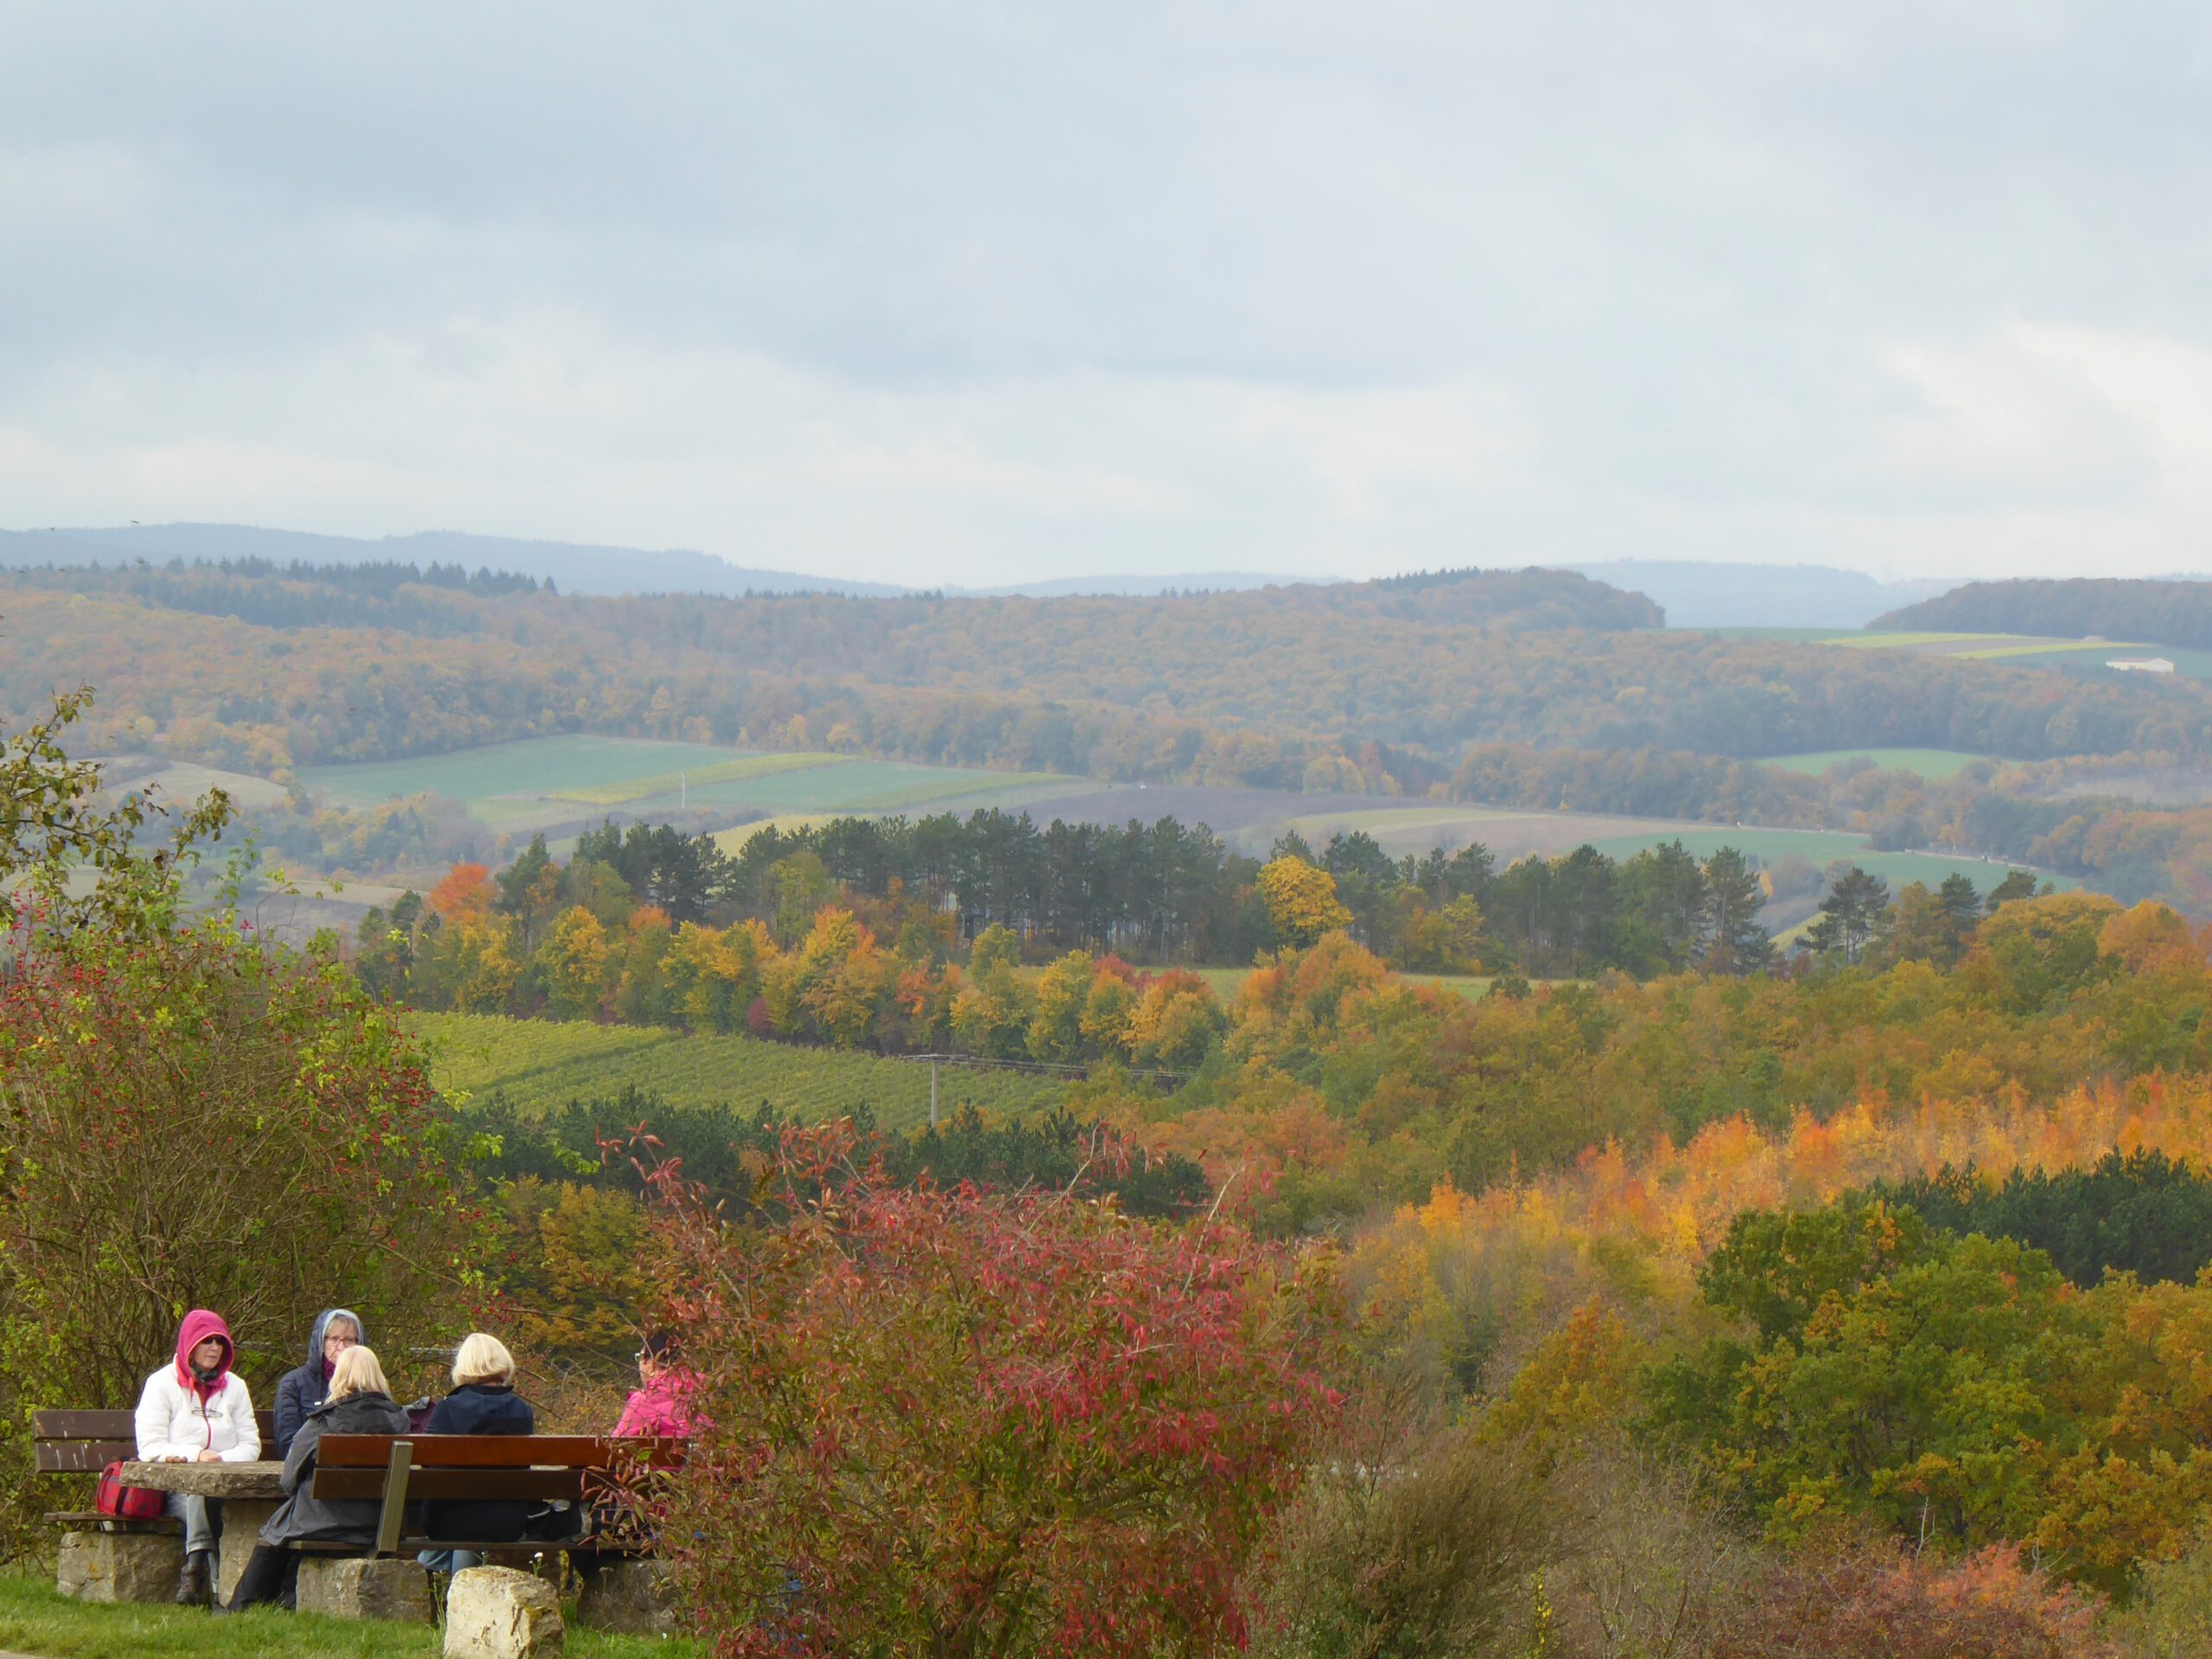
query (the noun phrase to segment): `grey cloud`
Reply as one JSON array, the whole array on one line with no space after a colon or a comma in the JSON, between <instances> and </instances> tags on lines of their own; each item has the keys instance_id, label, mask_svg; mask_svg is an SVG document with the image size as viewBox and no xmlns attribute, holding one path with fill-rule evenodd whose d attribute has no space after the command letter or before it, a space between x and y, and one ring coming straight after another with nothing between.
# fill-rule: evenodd
<instances>
[{"instance_id":1,"label":"grey cloud","mask_svg":"<svg viewBox=\"0 0 2212 1659\"><path fill-rule=\"evenodd\" d=\"M0 426L52 438L58 391L90 374L205 373L212 389L364 360L382 340L467 380L466 338L528 316L588 318L643 363L695 352L755 358L818 382L810 419L865 426L889 397L922 440L987 429L1008 466L1034 463L1029 429L1084 430L1087 387L1226 383L1290 396L1478 385L1523 435L1517 477L1440 489L1399 516L1315 532L1319 556L1436 558L1458 547L1608 557L1672 537L1694 554L1795 554L1778 537L1849 543L1869 515L1932 514L1914 533L2005 499L2004 470L1949 438L1926 387L1895 372L1899 345L1970 354L2019 322L2204 342L2209 40L2202 9L2183 4L1885 3L1802 13L1746 5L1203 4L852 6L15 6L0 23L0 206L20 228L1 270ZM1147 448L1126 412L1096 417L1099 465L1141 474L1190 506L1179 535L1216 550L1205 563L1272 563L1249 540L1281 528L1224 446L1210 472ZM931 546L988 561L1054 529L1087 554L1122 531L1024 499L1006 518L952 516ZM2133 425L2091 400L2051 420L2126 451ZM1974 461L1957 480L1897 465L1900 433ZM2150 489L2151 461L2118 453L2088 495ZM487 482L471 506L486 530L533 509ZM0 480L0 522L46 514L36 490ZM761 435L709 405L693 405L741 454L757 454ZM779 494L772 509L804 557L808 509ZM1012 385L1001 430L961 401ZM468 499L465 480L423 486L423 510ZM253 425L211 397L206 421ZM670 537L715 545L711 524Z\"/></svg>"}]
</instances>

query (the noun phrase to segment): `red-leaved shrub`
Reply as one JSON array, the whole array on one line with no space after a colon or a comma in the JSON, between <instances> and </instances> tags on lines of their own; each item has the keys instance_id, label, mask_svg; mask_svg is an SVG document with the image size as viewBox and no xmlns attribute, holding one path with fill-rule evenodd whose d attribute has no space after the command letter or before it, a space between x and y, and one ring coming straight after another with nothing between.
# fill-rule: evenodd
<instances>
[{"instance_id":1,"label":"red-leaved shrub","mask_svg":"<svg viewBox=\"0 0 2212 1659\"><path fill-rule=\"evenodd\" d=\"M779 1165L763 1174L763 1211L741 1222L702 1208L664 1171L658 1240L670 1322L682 1333L702 1423L681 1475L640 1495L703 1630L724 1655L859 1653L1141 1655L1242 1640L1235 1583L1263 1524L1294 1490L1300 1454L1338 1409L1320 1369L1340 1337L1332 1273L1225 1224L1141 1224L1079 1193L889 1187L876 1171L849 1168L850 1130L840 1126L788 1136Z\"/></svg>"}]
</instances>

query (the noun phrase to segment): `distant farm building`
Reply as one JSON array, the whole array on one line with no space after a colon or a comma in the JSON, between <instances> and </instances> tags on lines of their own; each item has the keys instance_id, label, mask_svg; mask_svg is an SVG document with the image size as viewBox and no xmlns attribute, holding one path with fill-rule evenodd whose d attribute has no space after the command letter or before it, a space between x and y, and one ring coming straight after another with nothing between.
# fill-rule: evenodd
<instances>
[{"instance_id":1,"label":"distant farm building","mask_svg":"<svg viewBox=\"0 0 2212 1659\"><path fill-rule=\"evenodd\" d=\"M2162 658L2153 658L2145 659L2110 659L2106 665L2113 670L2126 671L2139 671L2160 674L2170 674L2175 671L2175 665L2171 660Z\"/></svg>"}]
</instances>

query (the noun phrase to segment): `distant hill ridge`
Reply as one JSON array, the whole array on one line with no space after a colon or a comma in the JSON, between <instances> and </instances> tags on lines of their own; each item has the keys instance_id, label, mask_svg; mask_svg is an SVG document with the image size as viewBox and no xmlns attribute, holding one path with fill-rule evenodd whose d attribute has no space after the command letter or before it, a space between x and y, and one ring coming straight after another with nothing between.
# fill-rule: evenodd
<instances>
[{"instance_id":1,"label":"distant hill ridge","mask_svg":"<svg viewBox=\"0 0 2212 1659\"><path fill-rule=\"evenodd\" d=\"M1884 582L1860 571L1813 564L1629 559L1607 562L1565 563L1556 566L1649 595L1664 608L1672 627L1765 627L1859 628L1884 610L1936 595L1957 584L1948 578Z\"/></svg>"},{"instance_id":2,"label":"distant hill ridge","mask_svg":"<svg viewBox=\"0 0 2212 1659\"><path fill-rule=\"evenodd\" d=\"M166 524L112 527L0 531L0 567L162 563L176 558L216 562L259 558L278 565L448 564L551 580L564 592L600 595L704 593L733 597L753 594L825 593L888 597L925 591L921 588L732 563L718 556L690 550L648 550L438 531L366 538L232 524ZM1112 595L1151 596L1165 592L1246 591L1301 579L1251 572L1208 571L1154 575L1104 574L993 587L941 588L945 594L976 597ZM1313 578L1323 586L1339 579Z\"/></svg>"},{"instance_id":3,"label":"distant hill ridge","mask_svg":"<svg viewBox=\"0 0 2212 1659\"><path fill-rule=\"evenodd\" d=\"M1563 570L1459 569L1354 582L1333 577L1306 579L1230 571L1056 578L1005 587L918 588L734 565L714 555L683 550L651 550L434 531L372 539L225 524L170 524L92 529L0 531L0 567L23 570L165 565L178 560L242 580L271 576L296 582L327 570L332 587L357 591L360 584L335 575L344 569L376 570L378 596L389 599L393 575L412 567L430 571L433 583L450 586L466 572L531 578L570 594L605 597L702 594L721 596L823 594L867 598L950 597L961 599L1200 596L1281 591L1294 603L1471 626L1628 629L1664 626L1664 608L1641 594ZM234 610L204 593L185 607L258 619L233 580ZM287 613L295 624L323 620Z\"/></svg>"},{"instance_id":4,"label":"distant hill ridge","mask_svg":"<svg viewBox=\"0 0 2212 1659\"><path fill-rule=\"evenodd\" d=\"M1886 613L1868 625L1874 629L1902 632L2004 632L2069 638L2096 637L2198 649L2212 648L2212 583L2200 579L2023 579L1971 583L1940 596Z\"/></svg>"},{"instance_id":5,"label":"distant hill ridge","mask_svg":"<svg viewBox=\"0 0 2212 1659\"><path fill-rule=\"evenodd\" d=\"M828 593L889 596L911 591L901 587L736 565L709 553L685 550L652 550L433 531L371 539L239 525L170 524L106 528L0 531L0 565L17 568L49 563L71 565L260 558L279 564L454 563L553 580L563 591L611 596L626 594L703 593L734 597L749 593Z\"/></svg>"},{"instance_id":6,"label":"distant hill ridge","mask_svg":"<svg viewBox=\"0 0 2212 1659\"><path fill-rule=\"evenodd\" d=\"M1365 582L1299 583L1255 589L1188 588L1154 594L994 595L934 590L855 594L819 589L740 594L600 595L524 571L385 559L371 562L277 560L250 554L219 557L122 558L111 556L5 565L12 585L49 591L124 595L151 606L276 626L385 626L431 636L449 636L484 627L486 616L420 591L426 588L487 599L534 596L654 603L675 597L705 597L734 603L849 601L912 617L936 606L1039 607L1040 613L1075 602L1127 609L1166 604L1222 620L1268 612L1285 616L1322 612L1484 629L1626 631L1663 627L1665 613L1649 599L1570 572L1541 569L1440 571ZM377 547L407 545L420 538L395 538Z\"/></svg>"}]
</instances>

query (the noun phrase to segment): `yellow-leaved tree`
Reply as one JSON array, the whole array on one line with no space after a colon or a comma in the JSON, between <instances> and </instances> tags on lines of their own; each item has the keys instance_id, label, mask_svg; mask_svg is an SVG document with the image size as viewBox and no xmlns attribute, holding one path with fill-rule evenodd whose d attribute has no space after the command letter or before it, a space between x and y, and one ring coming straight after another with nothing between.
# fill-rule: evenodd
<instances>
[{"instance_id":1,"label":"yellow-leaved tree","mask_svg":"<svg viewBox=\"0 0 2212 1659\"><path fill-rule=\"evenodd\" d=\"M1260 870L1257 880L1271 925L1284 939L1300 945L1311 944L1325 933L1349 926L1352 914L1338 899L1333 875L1294 855L1286 855L1272 861Z\"/></svg>"}]
</instances>

